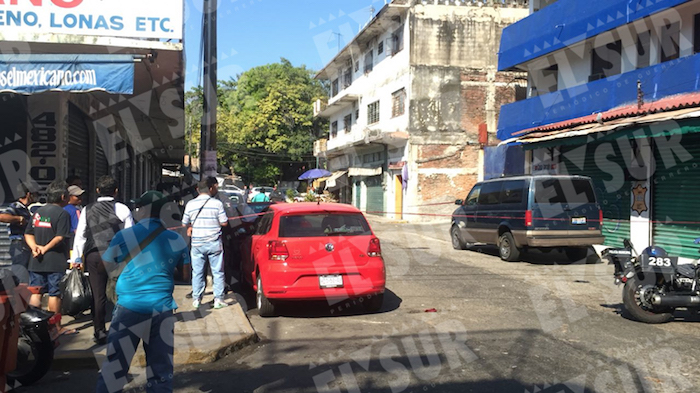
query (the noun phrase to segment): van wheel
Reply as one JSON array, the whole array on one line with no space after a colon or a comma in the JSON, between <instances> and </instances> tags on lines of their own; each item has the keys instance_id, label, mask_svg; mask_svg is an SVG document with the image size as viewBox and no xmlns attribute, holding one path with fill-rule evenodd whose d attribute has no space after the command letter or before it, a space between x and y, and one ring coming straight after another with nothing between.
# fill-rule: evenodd
<instances>
[{"instance_id":1,"label":"van wheel","mask_svg":"<svg viewBox=\"0 0 700 393\"><path fill-rule=\"evenodd\" d=\"M564 250L568 259L572 262L577 262L583 260L585 260L588 253L588 247L568 247Z\"/></svg>"},{"instance_id":2,"label":"van wheel","mask_svg":"<svg viewBox=\"0 0 700 393\"><path fill-rule=\"evenodd\" d=\"M459 229L456 225L453 225L450 232L451 234L452 245L454 249L459 250L464 250L466 249L466 245L464 241L462 240Z\"/></svg>"},{"instance_id":3,"label":"van wheel","mask_svg":"<svg viewBox=\"0 0 700 393\"><path fill-rule=\"evenodd\" d=\"M499 237L498 244L500 258L505 261L518 261L520 254L520 250L516 246L513 236L510 232L505 232Z\"/></svg>"}]
</instances>

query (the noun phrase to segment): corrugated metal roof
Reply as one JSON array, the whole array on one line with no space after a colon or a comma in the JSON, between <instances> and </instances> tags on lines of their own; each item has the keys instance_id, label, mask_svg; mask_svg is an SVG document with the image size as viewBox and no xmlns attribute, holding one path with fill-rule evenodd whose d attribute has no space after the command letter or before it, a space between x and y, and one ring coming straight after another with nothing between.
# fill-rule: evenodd
<instances>
[{"instance_id":1,"label":"corrugated metal roof","mask_svg":"<svg viewBox=\"0 0 700 393\"><path fill-rule=\"evenodd\" d=\"M680 109L700 106L700 92L694 92L695 93L677 95L664 98L654 102L645 103L640 107L636 104L622 106L606 111L543 126L522 130L513 134L522 136L540 131L551 131L567 129L580 125L612 121L617 119L635 117L658 113L663 113Z\"/></svg>"},{"instance_id":2,"label":"corrugated metal roof","mask_svg":"<svg viewBox=\"0 0 700 393\"><path fill-rule=\"evenodd\" d=\"M534 143L563 138L567 138L620 129L636 125L646 124L668 120L676 120L694 117L700 117L700 108L694 107L671 111L667 111L654 113L631 117L621 117L613 120L600 122L595 121L591 123L574 125L563 129L549 130L539 127L537 130L521 136L509 139L500 143L501 144L516 143ZM699 98L700 94L694 94Z\"/></svg>"}]
</instances>

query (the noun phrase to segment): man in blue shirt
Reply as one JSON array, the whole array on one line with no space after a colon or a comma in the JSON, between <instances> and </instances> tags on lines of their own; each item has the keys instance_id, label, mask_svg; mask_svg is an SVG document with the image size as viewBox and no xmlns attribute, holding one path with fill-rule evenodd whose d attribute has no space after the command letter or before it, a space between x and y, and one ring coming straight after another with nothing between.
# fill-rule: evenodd
<instances>
[{"instance_id":1,"label":"man in blue shirt","mask_svg":"<svg viewBox=\"0 0 700 393\"><path fill-rule=\"evenodd\" d=\"M71 232L75 234L78 224L79 220L83 194L86 192L78 186L73 185L68 187L69 197L68 203L63 209L68 212L71 218ZM72 243L71 246L72 249Z\"/></svg>"},{"instance_id":2,"label":"man in blue shirt","mask_svg":"<svg viewBox=\"0 0 700 393\"><path fill-rule=\"evenodd\" d=\"M120 391L127 382L128 368L138 345L142 339L149 371L148 392L172 392L174 340L174 320L173 311L178 307L172 295L174 287L173 277L175 268L179 263L189 264L190 260L186 242L178 233L165 229L160 219L161 211L171 207L161 192L148 191L135 201L140 207L136 215L138 223L117 233L101 258L108 264L126 263L116 285L118 300L114 310L108 337L107 360L103 363L96 392L107 392ZM162 212L163 216L170 213Z\"/></svg>"}]
</instances>

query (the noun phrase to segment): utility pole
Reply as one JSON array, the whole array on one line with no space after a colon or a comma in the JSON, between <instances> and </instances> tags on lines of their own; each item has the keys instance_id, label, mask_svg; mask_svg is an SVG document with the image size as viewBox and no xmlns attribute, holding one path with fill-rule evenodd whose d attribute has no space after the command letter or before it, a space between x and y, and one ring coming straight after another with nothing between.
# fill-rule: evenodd
<instances>
[{"instance_id":1,"label":"utility pole","mask_svg":"<svg viewBox=\"0 0 700 393\"><path fill-rule=\"evenodd\" d=\"M217 22L216 18L217 0L204 0L203 48L204 46L203 55L204 73L203 84L203 112L201 124L200 169L200 176L215 176L217 172L216 148L217 142L216 133L218 100L217 95Z\"/></svg>"}]
</instances>

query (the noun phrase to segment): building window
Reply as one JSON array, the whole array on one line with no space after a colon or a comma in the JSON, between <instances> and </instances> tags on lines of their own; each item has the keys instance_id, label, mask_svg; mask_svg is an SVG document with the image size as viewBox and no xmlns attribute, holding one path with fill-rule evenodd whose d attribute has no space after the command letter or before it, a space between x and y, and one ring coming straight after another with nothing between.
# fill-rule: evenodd
<instances>
[{"instance_id":1,"label":"building window","mask_svg":"<svg viewBox=\"0 0 700 393\"><path fill-rule=\"evenodd\" d=\"M337 137L338 131L338 123L339 122L335 121L331 123L331 133L330 137L333 138Z\"/></svg>"},{"instance_id":2,"label":"building window","mask_svg":"<svg viewBox=\"0 0 700 393\"><path fill-rule=\"evenodd\" d=\"M591 75L589 78L589 82L613 76L621 73L622 58L621 55L622 48L621 39L612 43L607 44L594 49L592 55L592 68Z\"/></svg>"},{"instance_id":3,"label":"building window","mask_svg":"<svg viewBox=\"0 0 700 393\"><path fill-rule=\"evenodd\" d=\"M553 92L556 92L558 89L558 65L556 64L549 67L535 72L535 77L533 82L532 90L533 88L532 96L536 96Z\"/></svg>"},{"instance_id":4,"label":"building window","mask_svg":"<svg viewBox=\"0 0 700 393\"><path fill-rule=\"evenodd\" d=\"M661 63L679 58L680 22L675 22L677 23L668 24L662 27L661 40Z\"/></svg>"},{"instance_id":5,"label":"building window","mask_svg":"<svg viewBox=\"0 0 700 393\"><path fill-rule=\"evenodd\" d=\"M642 33L638 34L637 41L637 62L636 69L644 68L650 66L650 59L651 37L651 32L647 31Z\"/></svg>"},{"instance_id":6,"label":"building window","mask_svg":"<svg viewBox=\"0 0 700 393\"><path fill-rule=\"evenodd\" d=\"M403 26L402 24L392 35L392 55L394 55L403 50Z\"/></svg>"},{"instance_id":7,"label":"building window","mask_svg":"<svg viewBox=\"0 0 700 393\"><path fill-rule=\"evenodd\" d=\"M351 131L352 121L352 114L349 114L344 117L344 130L347 134L348 133Z\"/></svg>"},{"instance_id":8,"label":"building window","mask_svg":"<svg viewBox=\"0 0 700 393\"><path fill-rule=\"evenodd\" d=\"M364 72L366 74L372 71L373 67L373 50L371 50L365 55Z\"/></svg>"},{"instance_id":9,"label":"building window","mask_svg":"<svg viewBox=\"0 0 700 393\"><path fill-rule=\"evenodd\" d=\"M338 79L336 79L332 81L331 88L331 97L333 97L337 95L339 91L339 83Z\"/></svg>"},{"instance_id":10,"label":"building window","mask_svg":"<svg viewBox=\"0 0 700 393\"><path fill-rule=\"evenodd\" d=\"M375 101L375 102L369 104L367 108L368 108L368 119L367 123L369 124L373 124L379 122L380 118L379 113L379 101Z\"/></svg>"},{"instance_id":11,"label":"building window","mask_svg":"<svg viewBox=\"0 0 700 393\"><path fill-rule=\"evenodd\" d=\"M358 72L360 68L360 63L358 59L356 62L355 60L354 71L354 72Z\"/></svg>"},{"instance_id":12,"label":"building window","mask_svg":"<svg viewBox=\"0 0 700 393\"><path fill-rule=\"evenodd\" d=\"M384 49L384 43L385 42L381 41L378 43L378 47L377 51L378 55L383 53Z\"/></svg>"},{"instance_id":13,"label":"building window","mask_svg":"<svg viewBox=\"0 0 700 393\"><path fill-rule=\"evenodd\" d=\"M345 88L349 87L352 83L352 72L351 68L347 68L345 71L344 75L343 88Z\"/></svg>"},{"instance_id":14,"label":"building window","mask_svg":"<svg viewBox=\"0 0 700 393\"><path fill-rule=\"evenodd\" d=\"M362 158L362 162L363 164L367 164L376 162L380 162L384 160L384 156L383 152L374 152L376 153L371 153L363 155Z\"/></svg>"},{"instance_id":15,"label":"building window","mask_svg":"<svg viewBox=\"0 0 700 393\"><path fill-rule=\"evenodd\" d=\"M360 112L359 108L355 110L355 121L356 123L359 118L359 114Z\"/></svg>"},{"instance_id":16,"label":"building window","mask_svg":"<svg viewBox=\"0 0 700 393\"><path fill-rule=\"evenodd\" d=\"M392 118L405 114L405 105L406 95L405 88L403 88L393 93L392 94Z\"/></svg>"}]
</instances>

